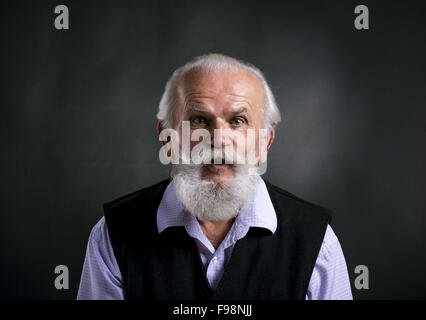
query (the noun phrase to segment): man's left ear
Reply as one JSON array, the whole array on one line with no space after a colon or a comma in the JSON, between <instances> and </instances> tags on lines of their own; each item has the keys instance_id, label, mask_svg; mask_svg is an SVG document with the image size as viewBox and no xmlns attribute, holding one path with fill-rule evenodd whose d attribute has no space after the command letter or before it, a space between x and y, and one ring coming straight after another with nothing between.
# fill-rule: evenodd
<instances>
[{"instance_id":1,"label":"man's left ear","mask_svg":"<svg viewBox=\"0 0 426 320\"><path fill-rule=\"evenodd\" d=\"M275 132L274 128L273 129L272 127L268 133L267 140L268 138L267 150L269 151L270 148L275 137Z\"/></svg>"},{"instance_id":2,"label":"man's left ear","mask_svg":"<svg viewBox=\"0 0 426 320\"><path fill-rule=\"evenodd\" d=\"M267 158L267 154L270 148L275 137L275 132L274 128L271 128L268 132L266 137L264 138L266 139L263 150L261 152L260 158L260 162L266 162Z\"/></svg>"}]
</instances>

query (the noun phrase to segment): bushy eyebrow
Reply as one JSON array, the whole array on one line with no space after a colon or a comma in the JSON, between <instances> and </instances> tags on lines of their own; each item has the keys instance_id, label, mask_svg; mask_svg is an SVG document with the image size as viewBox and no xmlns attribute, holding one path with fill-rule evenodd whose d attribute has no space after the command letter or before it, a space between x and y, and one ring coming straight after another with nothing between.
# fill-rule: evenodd
<instances>
[{"instance_id":1,"label":"bushy eyebrow","mask_svg":"<svg viewBox=\"0 0 426 320\"><path fill-rule=\"evenodd\" d=\"M208 111L201 107L197 105L190 105L186 110L187 113L194 111L199 112L208 113ZM233 114L238 114L242 113L247 112L247 108L245 107L241 107L240 109L230 112Z\"/></svg>"},{"instance_id":2,"label":"bushy eyebrow","mask_svg":"<svg viewBox=\"0 0 426 320\"><path fill-rule=\"evenodd\" d=\"M247 111L247 108L245 107L243 107L235 111L230 112L235 115L238 114L243 113Z\"/></svg>"},{"instance_id":3,"label":"bushy eyebrow","mask_svg":"<svg viewBox=\"0 0 426 320\"><path fill-rule=\"evenodd\" d=\"M194 111L197 112L208 113L208 111L201 107L197 105L191 105L186 109L186 113L189 113Z\"/></svg>"}]
</instances>

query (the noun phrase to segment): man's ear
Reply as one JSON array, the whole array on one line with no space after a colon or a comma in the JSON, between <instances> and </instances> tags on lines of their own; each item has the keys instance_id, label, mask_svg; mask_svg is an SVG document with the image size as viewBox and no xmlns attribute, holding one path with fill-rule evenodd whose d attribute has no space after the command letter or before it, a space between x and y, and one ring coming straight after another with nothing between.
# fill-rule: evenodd
<instances>
[{"instance_id":1,"label":"man's ear","mask_svg":"<svg viewBox=\"0 0 426 320\"><path fill-rule=\"evenodd\" d=\"M260 158L260 162L266 162L267 158L267 154L270 148L275 137L275 132L274 128L271 128L268 132L266 137L264 138L266 139L265 144L265 149L261 148L264 150L261 151Z\"/></svg>"},{"instance_id":2,"label":"man's ear","mask_svg":"<svg viewBox=\"0 0 426 320\"><path fill-rule=\"evenodd\" d=\"M160 120L157 121L156 129L158 134L160 134L163 129L164 129L162 123L162 121Z\"/></svg>"},{"instance_id":3,"label":"man's ear","mask_svg":"<svg viewBox=\"0 0 426 320\"><path fill-rule=\"evenodd\" d=\"M267 150L268 152L270 148L275 137L275 132L274 128L271 128L269 132L268 131L267 142Z\"/></svg>"},{"instance_id":4,"label":"man's ear","mask_svg":"<svg viewBox=\"0 0 426 320\"><path fill-rule=\"evenodd\" d=\"M161 120L158 120L157 122L156 129L159 136L160 134L164 129L163 124L163 122ZM168 138L168 141L161 141L164 146L169 140Z\"/></svg>"}]
</instances>

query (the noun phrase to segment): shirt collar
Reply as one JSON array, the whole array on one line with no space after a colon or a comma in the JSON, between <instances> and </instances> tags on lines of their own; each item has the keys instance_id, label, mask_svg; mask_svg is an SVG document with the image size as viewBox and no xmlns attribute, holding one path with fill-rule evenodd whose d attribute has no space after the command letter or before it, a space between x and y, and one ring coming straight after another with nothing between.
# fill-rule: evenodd
<instances>
[{"instance_id":1,"label":"shirt collar","mask_svg":"<svg viewBox=\"0 0 426 320\"><path fill-rule=\"evenodd\" d=\"M241 225L247 227L256 227L265 228L274 233L277 227L277 220L275 211L265 184L262 178L258 175L257 180L255 193L252 200L248 206L240 212L235 222L237 225ZM184 226L189 234L193 237L198 237L200 230L197 219L184 209L176 194L173 179L168 185L164 193L157 212L157 228L159 233L170 227L180 226Z\"/></svg>"}]
</instances>

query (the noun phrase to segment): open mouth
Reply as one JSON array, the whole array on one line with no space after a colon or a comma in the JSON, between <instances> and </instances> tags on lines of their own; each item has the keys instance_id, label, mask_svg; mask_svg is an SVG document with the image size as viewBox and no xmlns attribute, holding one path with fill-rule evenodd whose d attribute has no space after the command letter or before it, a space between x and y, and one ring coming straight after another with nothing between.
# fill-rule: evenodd
<instances>
[{"instance_id":1,"label":"open mouth","mask_svg":"<svg viewBox=\"0 0 426 320\"><path fill-rule=\"evenodd\" d=\"M222 161L216 161L218 160L217 158L215 162L212 158L210 164L206 165L209 166L211 168L218 170L223 169L230 165L225 163L225 159L220 160Z\"/></svg>"},{"instance_id":2,"label":"open mouth","mask_svg":"<svg viewBox=\"0 0 426 320\"><path fill-rule=\"evenodd\" d=\"M219 165L223 165L228 164L230 163L226 163L226 160L224 158L220 159L216 159L216 162L215 159L212 158L210 164Z\"/></svg>"}]
</instances>

